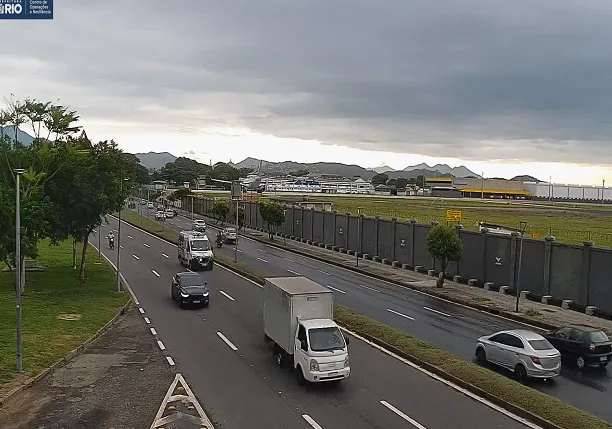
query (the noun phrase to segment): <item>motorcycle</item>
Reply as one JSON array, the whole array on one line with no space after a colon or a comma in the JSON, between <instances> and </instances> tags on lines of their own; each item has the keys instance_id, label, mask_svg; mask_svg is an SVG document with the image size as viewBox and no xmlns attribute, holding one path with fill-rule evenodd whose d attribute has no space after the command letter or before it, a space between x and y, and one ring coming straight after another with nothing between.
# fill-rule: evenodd
<instances>
[{"instance_id":1,"label":"motorcycle","mask_svg":"<svg viewBox=\"0 0 612 429\"><path fill-rule=\"evenodd\" d=\"M221 248L223 244L223 241L221 237L217 237L216 241L217 247L217 248Z\"/></svg>"},{"instance_id":2,"label":"motorcycle","mask_svg":"<svg viewBox=\"0 0 612 429\"><path fill-rule=\"evenodd\" d=\"M109 246L111 250L114 250L114 238L110 238L108 239L109 241Z\"/></svg>"}]
</instances>

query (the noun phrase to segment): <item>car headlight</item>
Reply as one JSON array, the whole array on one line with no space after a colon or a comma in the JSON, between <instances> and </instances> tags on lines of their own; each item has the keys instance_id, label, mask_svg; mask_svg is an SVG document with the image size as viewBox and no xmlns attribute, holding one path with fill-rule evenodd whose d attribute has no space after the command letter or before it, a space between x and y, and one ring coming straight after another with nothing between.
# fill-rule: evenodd
<instances>
[{"instance_id":1,"label":"car headlight","mask_svg":"<svg viewBox=\"0 0 612 429\"><path fill-rule=\"evenodd\" d=\"M206 292L202 295L205 297L209 296L209 292Z\"/></svg>"},{"instance_id":2,"label":"car headlight","mask_svg":"<svg viewBox=\"0 0 612 429\"><path fill-rule=\"evenodd\" d=\"M311 359L310 362L310 371L319 371L319 366L318 362L314 359Z\"/></svg>"},{"instance_id":3,"label":"car headlight","mask_svg":"<svg viewBox=\"0 0 612 429\"><path fill-rule=\"evenodd\" d=\"M344 367L347 368L349 367L349 356L348 354L345 358L344 363Z\"/></svg>"},{"instance_id":4,"label":"car headlight","mask_svg":"<svg viewBox=\"0 0 612 429\"><path fill-rule=\"evenodd\" d=\"M189 296L189 294L182 292L180 294L182 298L188 298Z\"/></svg>"}]
</instances>

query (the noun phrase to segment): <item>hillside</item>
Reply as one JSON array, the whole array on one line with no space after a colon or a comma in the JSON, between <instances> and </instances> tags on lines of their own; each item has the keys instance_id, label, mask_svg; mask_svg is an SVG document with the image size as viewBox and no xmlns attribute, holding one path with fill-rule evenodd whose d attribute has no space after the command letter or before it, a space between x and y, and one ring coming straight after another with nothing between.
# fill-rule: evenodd
<instances>
[{"instance_id":1,"label":"hillside","mask_svg":"<svg viewBox=\"0 0 612 429\"><path fill-rule=\"evenodd\" d=\"M17 140L25 146L29 146L33 143L34 139L31 135L25 132L18 128L17 136ZM11 140L15 140L15 132L14 127L10 126L0 127L0 134L8 136Z\"/></svg>"},{"instance_id":2,"label":"hillside","mask_svg":"<svg viewBox=\"0 0 612 429\"><path fill-rule=\"evenodd\" d=\"M177 158L177 157L167 152L158 153L156 152L150 152L146 153L138 153L134 154L140 161L141 165L148 169L153 170L157 170L161 168L168 163L174 162Z\"/></svg>"},{"instance_id":3,"label":"hillside","mask_svg":"<svg viewBox=\"0 0 612 429\"><path fill-rule=\"evenodd\" d=\"M515 181L530 182L535 182L537 183L542 182L542 181L532 176L528 175L520 175L516 176L509 180Z\"/></svg>"},{"instance_id":4,"label":"hillside","mask_svg":"<svg viewBox=\"0 0 612 429\"><path fill-rule=\"evenodd\" d=\"M466 177L473 177L480 178L481 176L473 172L464 166L455 167L451 167L445 164L437 164L432 167L425 163L424 163L413 166L408 166L402 170L406 172L411 172L416 170L427 171L432 171L440 173L442 175L451 175L455 177L465 178Z\"/></svg>"},{"instance_id":5,"label":"hillside","mask_svg":"<svg viewBox=\"0 0 612 429\"><path fill-rule=\"evenodd\" d=\"M332 174L339 175L351 178L357 176L367 180L371 179L377 172L366 169L357 165L348 165L340 163L329 163L325 162L311 163L299 163L290 161L280 162L270 162L249 157L238 163L232 165L236 169L245 168L253 169L257 171L261 162L261 174L286 174L290 172L301 170L306 170L311 174Z\"/></svg>"}]
</instances>

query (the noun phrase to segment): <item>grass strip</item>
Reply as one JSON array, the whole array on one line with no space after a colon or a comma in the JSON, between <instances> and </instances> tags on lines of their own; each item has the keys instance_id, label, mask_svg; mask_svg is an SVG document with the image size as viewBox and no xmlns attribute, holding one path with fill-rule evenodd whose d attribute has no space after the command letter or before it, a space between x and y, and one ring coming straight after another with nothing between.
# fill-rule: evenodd
<instances>
[{"instance_id":1,"label":"grass strip","mask_svg":"<svg viewBox=\"0 0 612 429\"><path fill-rule=\"evenodd\" d=\"M487 368L460 358L451 353L433 346L408 334L352 310L339 304L335 304L334 317L338 324L362 336L374 338L396 350L408 359L434 368L469 385L474 386L489 395L500 400L495 402L507 403L514 407L524 410L563 429L612 429L611 425L598 417L563 402L553 397L517 382L504 375L495 372ZM226 255L214 255L217 261L235 270L259 284L263 284L264 273L257 269L242 262L234 263L232 258ZM133 216L124 218L138 227L140 214L132 212ZM145 218L140 225L144 229L152 233L161 235L153 229L147 230L147 220L153 224L157 224ZM177 232L174 239L169 240L176 243Z\"/></svg>"},{"instance_id":2,"label":"grass strip","mask_svg":"<svg viewBox=\"0 0 612 429\"><path fill-rule=\"evenodd\" d=\"M22 331L24 375L31 377L41 372L82 344L115 316L118 310L130 300L128 294L116 292L115 275L113 269L104 262L99 265L97 252L89 246L86 262L86 283L81 285L78 281L79 272L72 267L72 244L69 239L58 246L50 246L48 241L42 241L39 245L39 256L36 261L48 268L43 272L26 272L25 294L22 298ZM0 391L10 387L9 383L16 377L16 338L14 272L0 272Z\"/></svg>"}]
</instances>

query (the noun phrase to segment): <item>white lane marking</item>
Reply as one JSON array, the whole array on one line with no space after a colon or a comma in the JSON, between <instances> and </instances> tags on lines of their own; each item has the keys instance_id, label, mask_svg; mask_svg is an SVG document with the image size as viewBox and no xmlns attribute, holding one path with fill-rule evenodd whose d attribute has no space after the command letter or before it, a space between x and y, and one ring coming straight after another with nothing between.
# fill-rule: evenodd
<instances>
[{"instance_id":1,"label":"white lane marking","mask_svg":"<svg viewBox=\"0 0 612 429\"><path fill-rule=\"evenodd\" d=\"M127 281L124 277L122 273L120 273L120 278L122 283L126 288L132 299L135 305L140 306L140 304L136 296L131 287ZM115 264L102 252L101 253L101 254L109 264L117 272L117 268ZM89 242L89 245L93 247L94 249L98 250L98 249L93 243Z\"/></svg>"},{"instance_id":2,"label":"white lane marking","mask_svg":"<svg viewBox=\"0 0 612 429\"><path fill-rule=\"evenodd\" d=\"M315 270L323 274L330 276L331 274L321 270L317 269Z\"/></svg>"},{"instance_id":3,"label":"white lane marking","mask_svg":"<svg viewBox=\"0 0 612 429\"><path fill-rule=\"evenodd\" d=\"M148 248L150 248L150 245L149 245L145 243L143 243L144 246Z\"/></svg>"},{"instance_id":4,"label":"white lane marking","mask_svg":"<svg viewBox=\"0 0 612 429\"><path fill-rule=\"evenodd\" d=\"M296 275L301 276L301 274L295 271L287 269L287 271Z\"/></svg>"},{"instance_id":5,"label":"white lane marking","mask_svg":"<svg viewBox=\"0 0 612 429\"><path fill-rule=\"evenodd\" d=\"M129 235L126 236L130 239L133 239L133 237Z\"/></svg>"},{"instance_id":6,"label":"white lane marking","mask_svg":"<svg viewBox=\"0 0 612 429\"><path fill-rule=\"evenodd\" d=\"M357 285L362 288L363 288L377 292L381 292L380 290L370 287L363 285Z\"/></svg>"},{"instance_id":7,"label":"white lane marking","mask_svg":"<svg viewBox=\"0 0 612 429\"><path fill-rule=\"evenodd\" d=\"M140 307L139 310L140 313L143 314L145 313L144 309Z\"/></svg>"},{"instance_id":8,"label":"white lane marking","mask_svg":"<svg viewBox=\"0 0 612 429\"><path fill-rule=\"evenodd\" d=\"M151 271L156 277L160 277L160 274L154 270L151 270Z\"/></svg>"},{"instance_id":9,"label":"white lane marking","mask_svg":"<svg viewBox=\"0 0 612 429\"><path fill-rule=\"evenodd\" d=\"M432 309L428 307L423 306L424 309L438 314L443 315L447 317L452 317L452 316L446 313L433 309Z\"/></svg>"},{"instance_id":10,"label":"white lane marking","mask_svg":"<svg viewBox=\"0 0 612 429\"><path fill-rule=\"evenodd\" d=\"M284 257L283 259L284 259L290 262L295 263L295 261L289 258Z\"/></svg>"},{"instance_id":11,"label":"white lane marking","mask_svg":"<svg viewBox=\"0 0 612 429\"><path fill-rule=\"evenodd\" d=\"M265 250L257 248L256 251L258 251L264 253L269 253L265 251Z\"/></svg>"},{"instance_id":12,"label":"white lane marking","mask_svg":"<svg viewBox=\"0 0 612 429\"><path fill-rule=\"evenodd\" d=\"M122 245L120 245L120 248L122 249L125 247Z\"/></svg>"},{"instance_id":13,"label":"white lane marking","mask_svg":"<svg viewBox=\"0 0 612 429\"><path fill-rule=\"evenodd\" d=\"M150 324L151 322L149 318L147 317L144 318L144 319L147 324Z\"/></svg>"},{"instance_id":14,"label":"white lane marking","mask_svg":"<svg viewBox=\"0 0 612 429\"><path fill-rule=\"evenodd\" d=\"M453 383L441 377L398 355L371 341L350 330L340 326L340 329L376 349L394 358L416 370L439 382L492 409L532 429L543 429L543 428L517 415L512 413L497 405L473 393L468 390Z\"/></svg>"},{"instance_id":15,"label":"white lane marking","mask_svg":"<svg viewBox=\"0 0 612 429\"><path fill-rule=\"evenodd\" d=\"M169 221L167 222L171 225L173 225L173 222Z\"/></svg>"},{"instance_id":16,"label":"white lane marking","mask_svg":"<svg viewBox=\"0 0 612 429\"><path fill-rule=\"evenodd\" d=\"M136 255L134 254L132 255L134 259L139 260L140 258Z\"/></svg>"},{"instance_id":17,"label":"white lane marking","mask_svg":"<svg viewBox=\"0 0 612 429\"><path fill-rule=\"evenodd\" d=\"M166 349L166 348L162 341L158 340L157 343L159 347L162 351Z\"/></svg>"},{"instance_id":18,"label":"white lane marking","mask_svg":"<svg viewBox=\"0 0 612 429\"><path fill-rule=\"evenodd\" d=\"M151 327L150 330L152 335L157 335L157 333L155 329L156 328Z\"/></svg>"},{"instance_id":19,"label":"white lane marking","mask_svg":"<svg viewBox=\"0 0 612 429\"><path fill-rule=\"evenodd\" d=\"M170 366L175 366L175 363L171 356L166 356L166 360L167 360Z\"/></svg>"},{"instance_id":20,"label":"white lane marking","mask_svg":"<svg viewBox=\"0 0 612 429\"><path fill-rule=\"evenodd\" d=\"M227 298L232 301L235 301L235 299L228 294L222 290L218 291Z\"/></svg>"},{"instance_id":21,"label":"white lane marking","mask_svg":"<svg viewBox=\"0 0 612 429\"><path fill-rule=\"evenodd\" d=\"M242 253L242 250L238 249L234 249L238 251L236 252Z\"/></svg>"},{"instance_id":22,"label":"white lane marking","mask_svg":"<svg viewBox=\"0 0 612 429\"><path fill-rule=\"evenodd\" d=\"M302 416L306 422L307 422L315 429L322 429L322 427L313 419L308 415L307 414L303 414Z\"/></svg>"},{"instance_id":23,"label":"white lane marking","mask_svg":"<svg viewBox=\"0 0 612 429\"><path fill-rule=\"evenodd\" d=\"M230 342L221 332L217 332L217 334L232 350L237 351L238 349L235 345Z\"/></svg>"},{"instance_id":24,"label":"white lane marking","mask_svg":"<svg viewBox=\"0 0 612 429\"><path fill-rule=\"evenodd\" d=\"M412 317L393 310L392 309L388 309L386 310L392 313L400 316L411 320L416 320Z\"/></svg>"},{"instance_id":25,"label":"white lane marking","mask_svg":"<svg viewBox=\"0 0 612 429\"><path fill-rule=\"evenodd\" d=\"M263 259L259 257L257 259L265 263L268 263L268 261Z\"/></svg>"},{"instance_id":26,"label":"white lane marking","mask_svg":"<svg viewBox=\"0 0 612 429\"><path fill-rule=\"evenodd\" d=\"M341 290L333 287L329 285L327 285L327 287L333 290L343 294L346 294L346 291Z\"/></svg>"},{"instance_id":27,"label":"white lane marking","mask_svg":"<svg viewBox=\"0 0 612 429\"><path fill-rule=\"evenodd\" d=\"M431 378L436 380L446 385L472 399L532 429L543 429L543 428L521 417L516 415L493 403L425 369L402 357L370 341L356 333L341 326L340 328L344 331L367 344L417 370ZM518 323L532 328L538 331L543 331L542 329L526 323L516 322L507 318L491 314L483 310L478 310L468 306L455 303L451 301L434 296L424 292L413 290L407 287L356 272L347 268L334 266L335 267L376 281L380 281L390 285L395 286L452 304L475 312L479 312L511 322ZM125 225L137 230L157 240L165 243L175 248L177 245L154 235L140 228L134 226L124 221ZM218 267L223 269L244 280L262 289L264 286L252 280L229 268L219 265ZM107 260L116 270L116 266L103 254L102 254ZM324 263L315 259L300 255L305 258L310 259L317 262ZM246 237L242 237L248 240L259 243L258 241ZM289 253L293 253L280 248L275 249ZM121 274L123 282L127 285L127 283ZM116 220L116 216L108 215ZM132 295L131 288L127 287Z\"/></svg>"},{"instance_id":28,"label":"white lane marking","mask_svg":"<svg viewBox=\"0 0 612 429\"><path fill-rule=\"evenodd\" d=\"M416 428L419 429L428 429L395 407L387 402L388 401L381 400L380 403L396 414L402 418L407 421Z\"/></svg>"},{"instance_id":29,"label":"white lane marking","mask_svg":"<svg viewBox=\"0 0 612 429\"><path fill-rule=\"evenodd\" d=\"M165 258L169 259L169 256L163 253L162 252L162 256Z\"/></svg>"}]
</instances>

